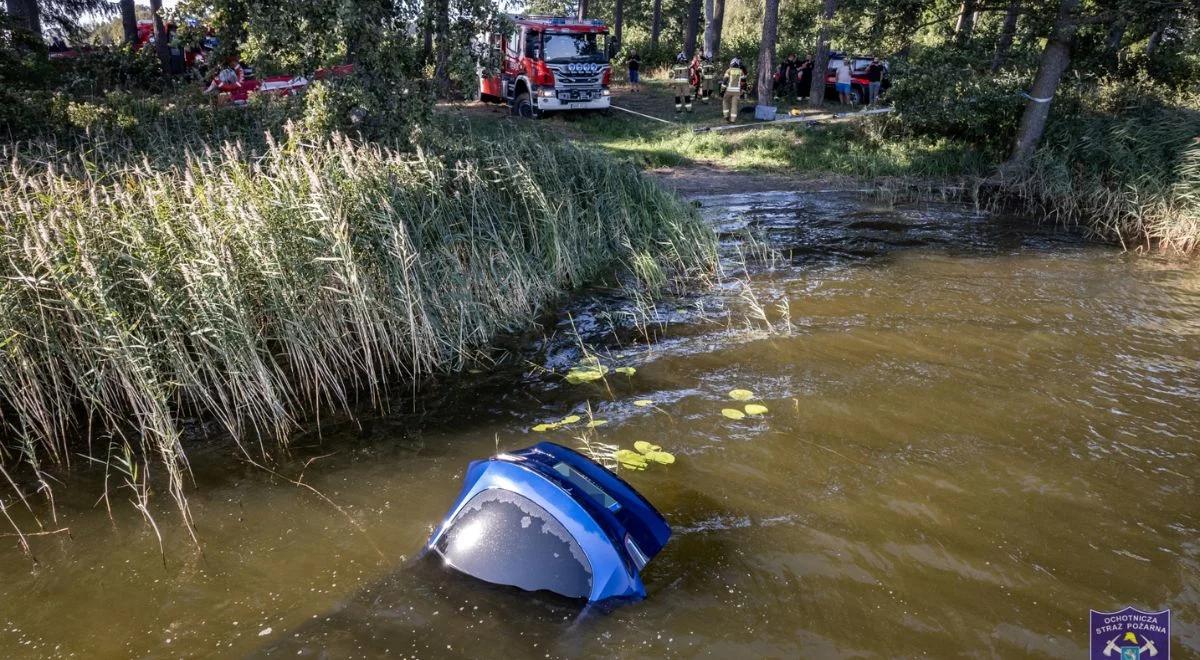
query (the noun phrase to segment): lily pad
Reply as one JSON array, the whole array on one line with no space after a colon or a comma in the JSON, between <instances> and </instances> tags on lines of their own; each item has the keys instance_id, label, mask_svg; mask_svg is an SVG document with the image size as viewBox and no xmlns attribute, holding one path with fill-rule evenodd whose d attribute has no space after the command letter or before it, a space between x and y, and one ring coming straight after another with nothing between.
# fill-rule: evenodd
<instances>
[{"instance_id":1,"label":"lily pad","mask_svg":"<svg viewBox=\"0 0 1200 660\"><path fill-rule=\"evenodd\" d=\"M615 452L614 457L621 466L632 470L644 470L648 464L647 459L637 452L622 449Z\"/></svg>"},{"instance_id":2,"label":"lily pad","mask_svg":"<svg viewBox=\"0 0 1200 660\"><path fill-rule=\"evenodd\" d=\"M634 444L634 448L639 452L643 454L648 454L660 450L660 446L652 444L646 441L636 441Z\"/></svg>"},{"instance_id":3,"label":"lily pad","mask_svg":"<svg viewBox=\"0 0 1200 660\"><path fill-rule=\"evenodd\" d=\"M665 465L673 464L675 461L674 455L668 452L655 450L645 454L645 458L649 461L653 461Z\"/></svg>"},{"instance_id":4,"label":"lily pad","mask_svg":"<svg viewBox=\"0 0 1200 660\"><path fill-rule=\"evenodd\" d=\"M722 415L730 419L735 420L739 420L743 419L746 415L741 410L730 408L726 408L721 411Z\"/></svg>"},{"instance_id":5,"label":"lily pad","mask_svg":"<svg viewBox=\"0 0 1200 660\"><path fill-rule=\"evenodd\" d=\"M608 372L607 367L600 365L584 368L573 368L567 373L565 378L568 383L573 384L578 384L598 380L604 377Z\"/></svg>"},{"instance_id":6,"label":"lily pad","mask_svg":"<svg viewBox=\"0 0 1200 660\"><path fill-rule=\"evenodd\" d=\"M633 405L640 407L649 407L654 405L654 401L647 399L641 399L633 401Z\"/></svg>"},{"instance_id":7,"label":"lily pad","mask_svg":"<svg viewBox=\"0 0 1200 660\"><path fill-rule=\"evenodd\" d=\"M556 428L560 425L556 423L541 423L532 427L531 430L539 433L548 431Z\"/></svg>"},{"instance_id":8,"label":"lily pad","mask_svg":"<svg viewBox=\"0 0 1200 660\"><path fill-rule=\"evenodd\" d=\"M590 421L585 425L589 428L595 428L607 424L607 420L599 419L595 419Z\"/></svg>"},{"instance_id":9,"label":"lily pad","mask_svg":"<svg viewBox=\"0 0 1200 660\"><path fill-rule=\"evenodd\" d=\"M740 401L747 401L754 398L753 392L745 389L734 389L729 392L730 398Z\"/></svg>"},{"instance_id":10,"label":"lily pad","mask_svg":"<svg viewBox=\"0 0 1200 660\"><path fill-rule=\"evenodd\" d=\"M617 373L623 374L628 376L632 376L636 373L636 369L632 367L624 367L617 367L614 371Z\"/></svg>"},{"instance_id":11,"label":"lily pad","mask_svg":"<svg viewBox=\"0 0 1200 660\"><path fill-rule=\"evenodd\" d=\"M761 415L769 411L766 406L758 404L748 404L744 406L745 413L749 415Z\"/></svg>"},{"instance_id":12,"label":"lily pad","mask_svg":"<svg viewBox=\"0 0 1200 660\"><path fill-rule=\"evenodd\" d=\"M578 415L570 415L563 418L559 423L561 425L567 425L576 423L580 421L581 417Z\"/></svg>"}]
</instances>

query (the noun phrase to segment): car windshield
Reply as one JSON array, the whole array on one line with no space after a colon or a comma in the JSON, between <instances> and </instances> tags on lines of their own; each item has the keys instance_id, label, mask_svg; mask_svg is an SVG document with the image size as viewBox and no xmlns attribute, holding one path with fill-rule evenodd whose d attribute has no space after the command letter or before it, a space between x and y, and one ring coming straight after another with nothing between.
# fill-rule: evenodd
<instances>
[{"instance_id":1,"label":"car windshield","mask_svg":"<svg viewBox=\"0 0 1200 660\"><path fill-rule=\"evenodd\" d=\"M549 63L575 62L598 63L604 63L608 61L607 54L607 35L594 33L545 33L543 37L545 61Z\"/></svg>"}]
</instances>

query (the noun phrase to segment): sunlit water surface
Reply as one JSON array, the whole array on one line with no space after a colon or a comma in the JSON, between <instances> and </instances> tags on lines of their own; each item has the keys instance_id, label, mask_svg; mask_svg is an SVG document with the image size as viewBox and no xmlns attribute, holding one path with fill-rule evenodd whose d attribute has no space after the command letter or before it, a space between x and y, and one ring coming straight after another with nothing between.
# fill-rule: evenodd
<instances>
[{"instance_id":1,"label":"sunlit water surface","mask_svg":"<svg viewBox=\"0 0 1200 660\"><path fill-rule=\"evenodd\" d=\"M1181 658L1200 654L1200 502L1196 490L1200 417L1200 278L1195 265L1126 255L1061 234L951 206L883 206L848 194L767 194L702 198L703 211L721 233L726 274L714 290L665 301L648 316L611 291L572 300L546 327L544 336L495 367L442 380L416 399L398 390L391 412L301 435L279 472L313 486L337 505L250 465L230 464L224 443L193 450L192 507L203 549L196 552L159 494L166 557L122 490L114 491L112 520L93 499L103 472L79 467L58 494L58 521L42 516L46 528L72 531L32 539L37 566L7 547L0 556L0 657L405 656L436 657L782 657L1039 656L1080 657L1086 652L1088 609L1172 608L1174 650ZM467 461L545 439L576 445L577 429L532 433L529 427L588 407L605 421L596 439L626 447L643 438L677 454L677 463L624 476L657 505L675 529L672 541L645 571L648 599L604 614L553 598L481 585L411 560L457 493ZM563 371L580 357L576 333L610 365L636 366L636 375L573 387L537 367ZM731 388L750 388L771 411L762 418L733 422L720 414ZM779 252L769 259L745 243L748 234Z\"/></svg>"}]
</instances>

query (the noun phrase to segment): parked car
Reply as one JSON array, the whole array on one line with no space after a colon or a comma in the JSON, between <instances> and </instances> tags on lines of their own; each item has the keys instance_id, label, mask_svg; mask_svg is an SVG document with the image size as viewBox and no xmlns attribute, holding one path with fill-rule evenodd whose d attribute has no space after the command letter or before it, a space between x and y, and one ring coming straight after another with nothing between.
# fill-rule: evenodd
<instances>
[{"instance_id":1,"label":"parked car","mask_svg":"<svg viewBox=\"0 0 1200 660\"><path fill-rule=\"evenodd\" d=\"M869 82L866 76L866 69L871 63L873 58L868 56L856 56L838 52L831 52L829 58L826 74L826 99L838 99L835 85L836 79L836 68L841 61L848 60L851 68L851 86L850 99L852 105L860 105L866 103L868 96L868 88ZM885 60L880 60L884 67L884 71L881 81L881 93L885 92L890 86L889 63Z\"/></svg>"}]
</instances>

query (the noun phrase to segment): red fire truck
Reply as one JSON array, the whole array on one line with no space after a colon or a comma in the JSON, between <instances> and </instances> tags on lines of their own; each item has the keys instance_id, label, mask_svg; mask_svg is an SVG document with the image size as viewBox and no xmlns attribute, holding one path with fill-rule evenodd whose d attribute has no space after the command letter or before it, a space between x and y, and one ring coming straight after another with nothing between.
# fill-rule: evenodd
<instances>
[{"instance_id":1,"label":"red fire truck","mask_svg":"<svg viewBox=\"0 0 1200 660\"><path fill-rule=\"evenodd\" d=\"M606 109L610 107L611 66L609 62L607 26L600 20L542 16L511 16L511 29L507 33L489 35L491 71L485 66L480 75L480 100L507 103L515 114L527 117L538 117L549 111Z\"/></svg>"}]
</instances>

